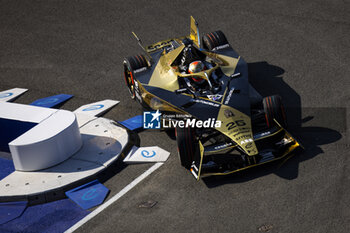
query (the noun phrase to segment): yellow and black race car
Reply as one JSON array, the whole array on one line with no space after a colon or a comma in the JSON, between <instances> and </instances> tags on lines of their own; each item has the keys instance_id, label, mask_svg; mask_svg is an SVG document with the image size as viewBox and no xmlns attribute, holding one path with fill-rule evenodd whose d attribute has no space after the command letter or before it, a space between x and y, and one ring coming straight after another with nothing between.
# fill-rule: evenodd
<instances>
[{"instance_id":1,"label":"yellow and black race car","mask_svg":"<svg viewBox=\"0 0 350 233\"><path fill-rule=\"evenodd\" d=\"M280 96L271 96L263 98L249 83L247 63L234 51L221 31L217 31L204 35L200 41L198 27L192 16L190 35L166 40L144 47L138 37L134 34L140 45L145 50L145 55L137 55L126 58L123 63L125 81L133 99L137 99L144 108L162 111L164 113L173 114L174 118L166 121L187 121L182 124L174 124L180 160L182 165L190 170L197 180L200 176L228 174L286 157L302 146L285 130L286 124L286 117ZM180 119L176 116L190 116L192 119ZM206 122L209 127L204 127Z\"/></svg>"}]
</instances>

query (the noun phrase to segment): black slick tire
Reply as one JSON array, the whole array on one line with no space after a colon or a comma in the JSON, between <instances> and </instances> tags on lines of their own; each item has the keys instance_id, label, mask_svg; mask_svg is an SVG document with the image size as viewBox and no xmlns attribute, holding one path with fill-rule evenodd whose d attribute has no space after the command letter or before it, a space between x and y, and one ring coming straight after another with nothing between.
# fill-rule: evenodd
<instances>
[{"instance_id":1,"label":"black slick tire","mask_svg":"<svg viewBox=\"0 0 350 233\"><path fill-rule=\"evenodd\" d=\"M124 79L131 96L132 99L135 99L136 95L137 87L136 88L134 87L138 84L135 85L136 80L135 79L134 71L140 69L144 67L148 68L148 64L147 61L143 55L136 55L134 56L128 57L124 59L123 63L124 69Z\"/></svg>"},{"instance_id":2,"label":"black slick tire","mask_svg":"<svg viewBox=\"0 0 350 233\"><path fill-rule=\"evenodd\" d=\"M198 141L196 140L195 131L193 128L181 128L177 127L175 130L176 139L178 148L178 152L180 160L182 166L188 169L190 169L192 163L196 152L199 148Z\"/></svg>"},{"instance_id":3,"label":"black slick tire","mask_svg":"<svg viewBox=\"0 0 350 233\"><path fill-rule=\"evenodd\" d=\"M226 37L222 31L218 30L219 31L212 32L205 35L202 38L203 45L204 49L210 50L211 51L215 48L223 45L228 44Z\"/></svg>"},{"instance_id":4,"label":"black slick tire","mask_svg":"<svg viewBox=\"0 0 350 233\"><path fill-rule=\"evenodd\" d=\"M286 128L287 126L287 122L286 115L282 102L281 97L278 95L272 95L274 96L269 96L264 98L263 101L263 105L267 127L270 128L274 125L274 119L276 119L279 124L283 127Z\"/></svg>"}]
</instances>

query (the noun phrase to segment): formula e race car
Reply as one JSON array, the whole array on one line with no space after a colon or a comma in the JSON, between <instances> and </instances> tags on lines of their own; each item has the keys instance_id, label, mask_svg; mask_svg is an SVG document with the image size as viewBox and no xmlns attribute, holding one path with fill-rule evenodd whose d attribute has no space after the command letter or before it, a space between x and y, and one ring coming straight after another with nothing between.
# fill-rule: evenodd
<instances>
[{"instance_id":1,"label":"formula e race car","mask_svg":"<svg viewBox=\"0 0 350 233\"><path fill-rule=\"evenodd\" d=\"M198 27L196 21L191 17L190 35L166 40L144 47L140 39L133 33L145 53L125 58L123 63L125 81L132 98L136 99L146 109L158 110L173 117L173 119L168 118L162 123L171 121L175 129L179 155L182 166L190 170L197 180L200 176L228 174L276 160L285 158L302 146L285 130L286 124L286 117L280 96L263 97L249 84L247 63L234 51L222 31L217 31L204 35L200 41Z\"/></svg>"}]
</instances>

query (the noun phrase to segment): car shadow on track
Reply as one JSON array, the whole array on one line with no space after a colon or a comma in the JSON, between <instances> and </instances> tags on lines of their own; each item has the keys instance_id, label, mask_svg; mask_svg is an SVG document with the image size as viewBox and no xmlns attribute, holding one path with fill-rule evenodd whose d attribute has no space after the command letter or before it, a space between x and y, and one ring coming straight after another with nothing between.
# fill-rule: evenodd
<instances>
[{"instance_id":1,"label":"car shadow on track","mask_svg":"<svg viewBox=\"0 0 350 233\"><path fill-rule=\"evenodd\" d=\"M213 176L203 178L204 183L210 188L229 183L236 183L245 182L263 176L274 173L283 178L290 180L297 178L298 174L299 163L303 161L308 160L322 153L320 145L332 143L340 140L342 136L340 132L345 128L345 109L302 109L301 99L300 95L285 82L282 77L284 70L278 66L271 65L266 62L248 63L250 84L263 96L280 95L286 111L287 117L288 131L305 147L304 151L295 155L287 160L278 161L246 170L226 176ZM304 115L305 113L325 115L323 119L328 119L327 114L335 111L341 119L332 129L322 126L329 126L329 122L322 120L317 122L320 127L304 127L301 125L309 122L313 122L315 116L308 116L302 119L302 110Z\"/></svg>"}]
</instances>

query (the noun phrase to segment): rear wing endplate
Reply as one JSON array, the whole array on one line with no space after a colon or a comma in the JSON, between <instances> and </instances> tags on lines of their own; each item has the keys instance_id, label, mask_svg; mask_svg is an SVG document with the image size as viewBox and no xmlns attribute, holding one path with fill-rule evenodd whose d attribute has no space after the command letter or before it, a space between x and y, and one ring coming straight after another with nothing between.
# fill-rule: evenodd
<instances>
[{"instance_id":1,"label":"rear wing endplate","mask_svg":"<svg viewBox=\"0 0 350 233\"><path fill-rule=\"evenodd\" d=\"M190 34L190 39L196 44L199 49L200 47L200 40L199 33L198 24L192 16L191 17Z\"/></svg>"}]
</instances>

